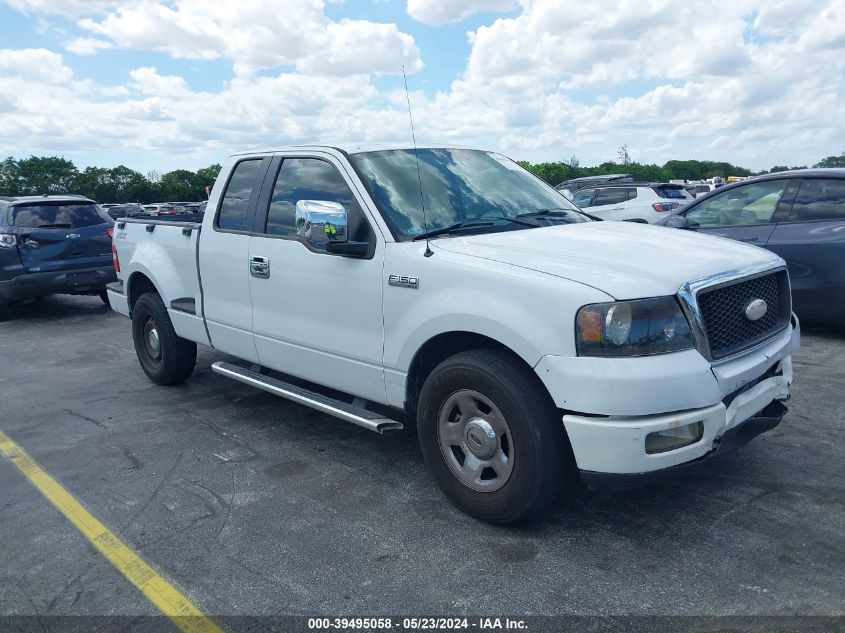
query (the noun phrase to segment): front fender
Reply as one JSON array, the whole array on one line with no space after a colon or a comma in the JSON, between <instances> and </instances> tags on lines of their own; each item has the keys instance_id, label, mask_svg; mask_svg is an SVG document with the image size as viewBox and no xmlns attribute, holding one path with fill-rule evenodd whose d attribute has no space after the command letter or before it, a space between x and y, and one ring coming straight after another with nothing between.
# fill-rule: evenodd
<instances>
[{"instance_id":1,"label":"front fender","mask_svg":"<svg viewBox=\"0 0 845 633\"><path fill-rule=\"evenodd\" d=\"M465 332L485 336L508 348L533 368L547 354L574 355L574 325L576 312L582 305L610 300L608 295L591 287L561 278L492 261L465 256L438 249L432 257L423 257L418 243L411 245L406 243L388 246L385 264L385 283L389 274L407 274L417 276L419 281L417 288L397 287L384 283L384 362L388 401L392 406L402 406L405 398L405 382L414 357L426 342L438 335L454 332Z\"/></svg>"}]
</instances>

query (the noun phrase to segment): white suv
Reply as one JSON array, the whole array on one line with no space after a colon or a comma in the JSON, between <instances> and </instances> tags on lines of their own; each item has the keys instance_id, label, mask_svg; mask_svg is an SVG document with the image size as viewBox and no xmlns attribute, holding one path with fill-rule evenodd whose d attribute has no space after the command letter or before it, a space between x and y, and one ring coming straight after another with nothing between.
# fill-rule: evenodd
<instances>
[{"instance_id":1,"label":"white suv","mask_svg":"<svg viewBox=\"0 0 845 633\"><path fill-rule=\"evenodd\" d=\"M690 203L694 198L685 190L684 185L664 183L619 183L581 189L572 198L573 202L581 208L588 210L589 214L605 220L620 220L655 223L666 217L667 212L673 211Z\"/></svg>"}]
</instances>

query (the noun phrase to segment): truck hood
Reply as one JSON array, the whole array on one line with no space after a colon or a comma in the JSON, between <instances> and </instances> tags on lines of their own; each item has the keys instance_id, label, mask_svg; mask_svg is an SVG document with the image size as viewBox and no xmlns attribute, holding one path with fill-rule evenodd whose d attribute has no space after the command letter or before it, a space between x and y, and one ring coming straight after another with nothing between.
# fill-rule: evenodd
<instances>
[{"instance_id":1,"label":"truck hood","mask_svg":"<svg viewBox=\"0 0 845 633\"><path fill-rule=\"evenodd\" d=\"M779 257L763 249L726 239L694 232L627 222L589 222L462 237L456 236L433 240L432 245L449 252L490 260L545 273L581 283L596 288L619 300L674 295L685 282L736 269L769 263L774 266L781 261Z\"/></svg>"}]
</instances>

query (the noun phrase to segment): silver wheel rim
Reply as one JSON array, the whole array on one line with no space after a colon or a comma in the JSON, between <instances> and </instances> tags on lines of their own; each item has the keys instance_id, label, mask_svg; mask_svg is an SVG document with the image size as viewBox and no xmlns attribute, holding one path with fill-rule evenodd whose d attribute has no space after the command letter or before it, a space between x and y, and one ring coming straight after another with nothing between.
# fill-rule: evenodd
<instances>
[{"instance_id":1,"label":"silver wheel rim","mask_svg":"<svg viewBox=\"0 0 845 633\"><path fill-rule=\"evenodd\" d=\"M143 332L143 341L146 353L151 360L158 362L161 357L161 350L160 339L157 331L157 327L155 322L152 318L148 318L144 323Z\"/></svg>"},{"instance_id":2,"label":"silver wheel rim","mask_svg":"<svg viewBox=\"0 0 845 633\"><path fill-rule=\"evenodd\" d=\"M502 488L507 482L513 470L514 460L514 448L511 434L506 420L499 410L488 398L473 390L459 390L448 397L441 407L438 416L438 442L443 456L453 474L466 486L478 492L493 492Z\"/></svg>"}]
</instances>

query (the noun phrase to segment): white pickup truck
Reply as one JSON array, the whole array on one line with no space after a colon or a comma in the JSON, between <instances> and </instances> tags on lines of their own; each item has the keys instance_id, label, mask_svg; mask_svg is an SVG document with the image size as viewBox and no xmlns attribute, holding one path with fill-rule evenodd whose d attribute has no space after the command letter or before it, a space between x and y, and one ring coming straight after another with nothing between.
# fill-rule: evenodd
<instances>
[{"instance_id":1,"label":"white pickup truck","mask_svg":"<svg viewBox=\"0 0 845 633\"><path fill-rule=\"evenodd\" d=\"M505 523L534 517L564 492L585 483L592 488L626 488L726 451L777 425L785 414L792 378L791 356L800 340L784 261L767 251L720 238L633 223L593 221L551 188L500 154L468 149L437 147L302 146L230 156L214 185L202 224L136 219L119 219L112 246L119 281L107 288L112 309L130 318L139 364L152 381L164 385L186 380L194 370L197 342L244 361L213 363L212 371L381 433L415 419L422 453L439 487L463 510L486 521Z\"/></svg>"}]
</instances>

